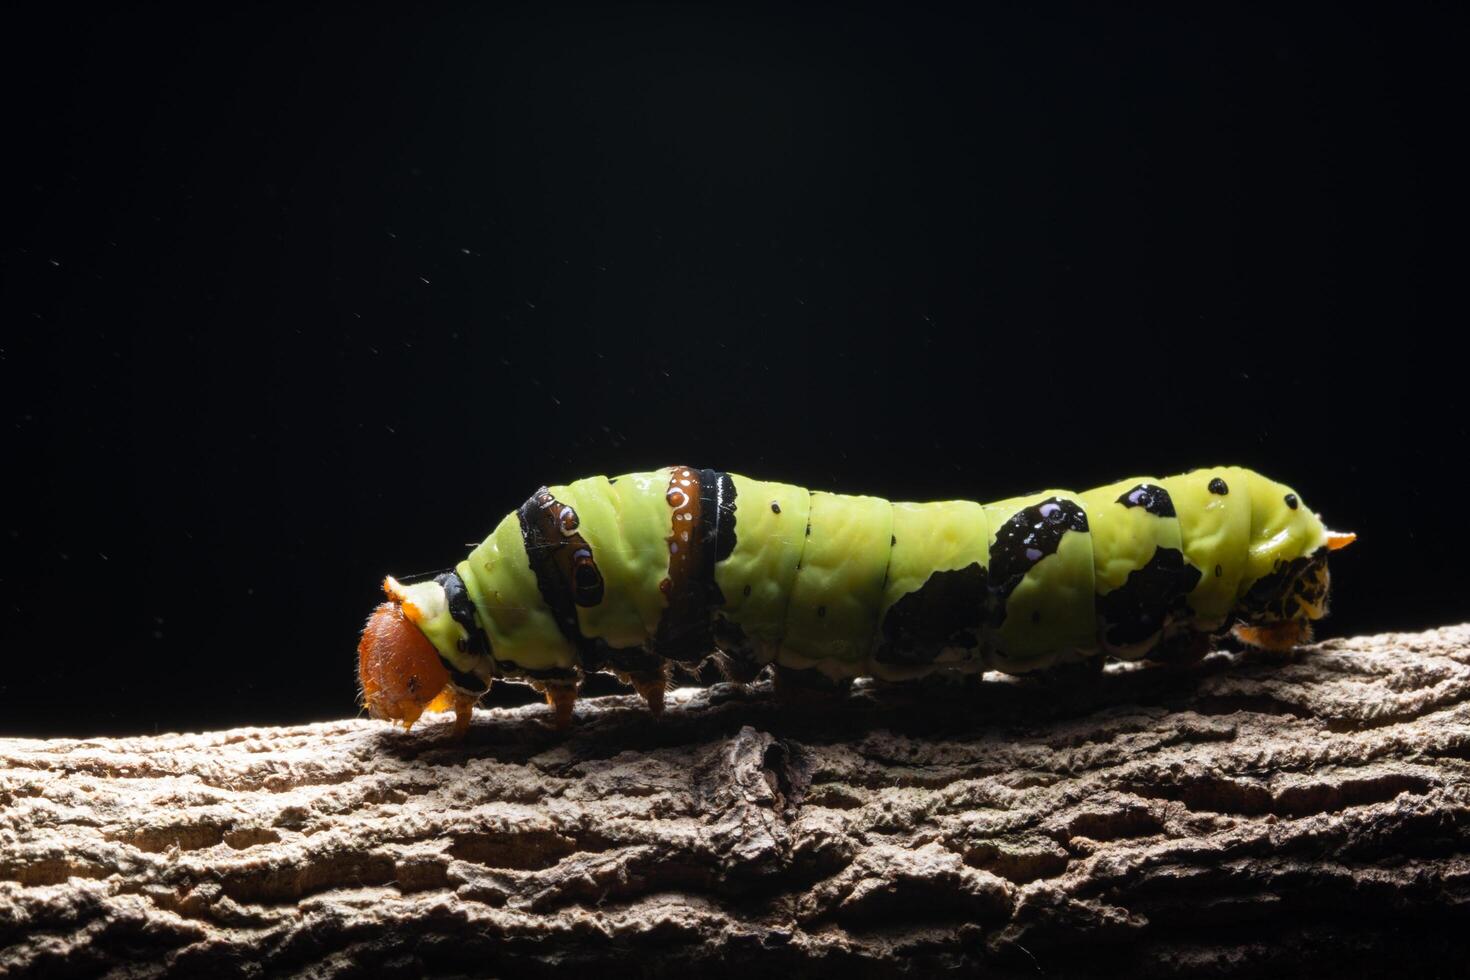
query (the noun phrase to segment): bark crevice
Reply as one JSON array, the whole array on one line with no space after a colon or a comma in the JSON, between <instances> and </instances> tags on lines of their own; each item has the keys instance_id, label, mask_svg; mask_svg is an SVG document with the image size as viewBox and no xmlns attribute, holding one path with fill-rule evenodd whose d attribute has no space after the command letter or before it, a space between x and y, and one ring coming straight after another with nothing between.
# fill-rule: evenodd
<instances>
[{"instance_id":1,"label":"bark crevice","mask_svg":"<svg viewBox=\"0 0 1470 980\"><path fill-rule=\"evenodd\" d=\"M1283 657L1220 653L1191 670L1114 665L1100 674L928 681L907 687L860 683L848 694L780 699L764 684L671 692L664 716L652 718L631 695L580 702L573 732L553 731L543 707L479 712L465 742L448 741L449 720L430 720L407 735L364 719L273 729L115 739L0 740L0 975L93 975L127 964L131 975L560 974L584 966L603 975L738 975L757 967L813 975L983 969L996 975L1070 977L1123 969L1137 976L1400 973L1411 962L1427 975L1459 972L1458 928L1470 909L1470 624L1417 634L1335 640Z\"/></svg>"}]
</instances>

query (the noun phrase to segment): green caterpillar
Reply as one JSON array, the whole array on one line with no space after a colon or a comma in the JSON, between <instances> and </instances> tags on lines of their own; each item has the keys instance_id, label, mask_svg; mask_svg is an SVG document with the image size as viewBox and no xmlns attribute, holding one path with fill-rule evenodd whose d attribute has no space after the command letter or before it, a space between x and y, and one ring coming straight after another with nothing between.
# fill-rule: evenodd
<instances>
[{"instance_id":1,"label":"green caterpillar","mask_svg":"<svg viewBox=\"0 0 1470 980\"><path fill-rule=\"evenodd\" d=\"M1175 658L1198 656L1230 628L1245 642L1279 649L1302 641L1327 608L1327 554L1353 541L1352 534L1330 532L1292 489L1242 467L1205 469L1165 479L1133 478L1082 493L1052 490L983 505L967 501L908 503L822 492L707 469L672 468L543 488L499 524L453 571L410 586L386 579L389 600L374 610L359 645L359 676L370 713L411 725L425 708L454 707L462 731L473 704L497 677L530 681L543 689L565 725L585 670L611 671L632 682L656 710L661 706L669 662L696 664L718 650L733 678L750 680L767 664L837 680L862 676L904 681L940 669L1018 673L1093 656Z\"/></svg>"}]
</instances>

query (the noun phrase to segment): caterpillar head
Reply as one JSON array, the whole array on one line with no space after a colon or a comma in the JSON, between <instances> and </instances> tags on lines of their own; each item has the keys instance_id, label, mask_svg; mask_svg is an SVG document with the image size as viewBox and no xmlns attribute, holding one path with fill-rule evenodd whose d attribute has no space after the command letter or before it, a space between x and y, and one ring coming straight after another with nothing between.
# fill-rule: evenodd
<instances>
[{"instance_id":1,"label":"caterpillar head","mask_svg":"<svg viewBox=\"0 0 1470 980\"><path fill-rule=\"evenodd\" d=\"M363 702L372 717L402 722L409 728L427 708L440 706L434 704L449 688L450 676L434 646L419 625L426 619L421 597L413 595L390 576L383 585L390 600L379 605L368 619L359 644L359 679Z\"/></svg>"},{"instance_id":2,"label":"caterpillar head","mask_svg":"<svg viewBox=\"0 0 1470 980\"><path fill-rule=\"evenodd\" d=\"M1274 650L1289 649L1312 638L1312 623L1327 615L1330 578L1328 567L1329 553L1348 546L1357 538L1354 533L1323 530L1323 543L1315 552L1281 564L1273 573L1257 581L1241 600L1242 621L1233 628L1234 636L1247 644Z\"/></svg>"},{"instance_id":3,"label":"caterpillar head","mask_svg":"<svg viewBox=\"0 0 1470 980\"><path fill-rule=\"evenodd\" d=\"M1298 616L1314 621L1327 615L1327 598L1330 585L1328 562L1329 553L1347 547L1356 540L1356 533L1324 530L1324 543L1318 550L1309 564L1294 584L1294 596L1298 606Z\"/></svg>"}]
</instances>

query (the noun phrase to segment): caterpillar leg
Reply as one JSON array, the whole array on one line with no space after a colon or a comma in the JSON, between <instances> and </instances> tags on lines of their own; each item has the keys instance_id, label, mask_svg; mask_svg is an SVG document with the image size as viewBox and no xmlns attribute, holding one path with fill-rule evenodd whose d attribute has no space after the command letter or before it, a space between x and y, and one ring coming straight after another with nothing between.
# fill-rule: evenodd
<instances>
[{"instance_id":1,"label":"caterpillar leg","mask_svg":"<svg viewBox=\"0 0 1470 980\"><path fill-rule=\"evenodd\" d=\"M667 673L665 667L655 670L630 672L627 676L627 681L645 701L651 713L657 715L662 713L664 706L664 698L668 683Z\"/></svg>"},{"instance_id":2,"label":"caterpillar leg","mask_svg":"<svg viewBox=\"0 0 1470 980\"><path fill-rule=\"evenodd\" d=\"M578 697L580 681L570 682L544 682L543 689L546 700L553 710L553 726L559 731L566 731L571 727L574 706Z\"/></svg>"},{"instance_id":3,"label":"caterpillar leg","mask_svg":"<svg viewBox=\"0 0 1470 980\"><path fill-rule=\"evenodd\" d=\"M461 691L450 686L441 691L423 710L433 712L446 712L452 710L455 716L451 739L457 741L463 739L467 733L471 724L474 704L478 701L478 696Z\"/></svg>"},{"instance_id":4,"label":"caterpillar leg","mask_svg":"<svg viewBox=\"0 0 1470 980\"><path fill-rule=\"evenodd\" d=\"M473 708L478 698L467 694L456 692L453 705L455 719L451 737L456 740L461 740L467 735L472 721L473 713Z\"/></svg>"},{"instance_id":5,"label":"caterpillar leg","mask_svg":"<svg viewBox=\"0 0 1470 980\"><path fill-rule=\"evenodd\" d=\"M734 654L722 651L715 654L712 659L720 674L727 682L743 686L752 683L762 674L767 664L758 662L748 655Z\"/></svg>"},{"instance_id":6,"label":"caterpillar leg","mask_svg":"<svg viewBox=\"0 0 1470 980\"><path fill-rule=\"evenodd\" d=\"M712 658L721 673L728 681L742 686L754 682L775 659L777 650L770 643L758 641L750 637L737 625L723 617L717 617L712 629L717 651Z\"/></svg>"},{"instance_id":7,"label":"caterpillar leg","mask_svg":"<svg viewBox=\"0 0 1470 980\"><path fill-rule=\"evenodd\" d=\"M1285 652L1310 641L1312 637L1312 629L1309 621L1289 619L1261 626L1237 625L1231 630L1236 639L1245 644L1274 652Z\"/></svg>"},{"instance_id":8,"label":"caterpillar leg","mask_svg":"<svg viewBox=\"0 0 1470 980\"><path fill-rule=\"evenodd\" d=\"M1147 656L1147 660L1173 668L1188 668L1200 662L1213 648L1213 639L1209 633L1189 630L1162 640Z\"/></svg>"}]
</instances>

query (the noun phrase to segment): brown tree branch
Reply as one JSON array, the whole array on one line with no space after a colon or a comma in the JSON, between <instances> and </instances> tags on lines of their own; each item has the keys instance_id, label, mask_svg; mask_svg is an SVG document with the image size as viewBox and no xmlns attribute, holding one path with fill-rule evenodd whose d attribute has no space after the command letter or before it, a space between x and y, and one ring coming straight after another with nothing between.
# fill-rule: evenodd
<instances>
[{"instance_id":1,"label":"brown tree branch","mask_svg":"<svg viewBox=\"0 0 1470 980\"><path fill-rule=\"evenodd\" d=\"M829 700L781 701L764 685L673 692L665 715L652 718L634 696L581 701L571 733L551 731L545 707L479 712L467 741L447 741L448 716L406 734L370 720L126 739L0 740L0 974L380 974L566 975L580 964L605 975L917 973L954 966L1000 975L1065 977L1125 968L1134 975L1395 973L1409 962L1445 976L1461 970L1470 873L1470 624L1424 633L1331 641L1282 659L1219 653L1194 670L1111 668L1104 673L858 690Z\"/></svg>"}]
</instances>

